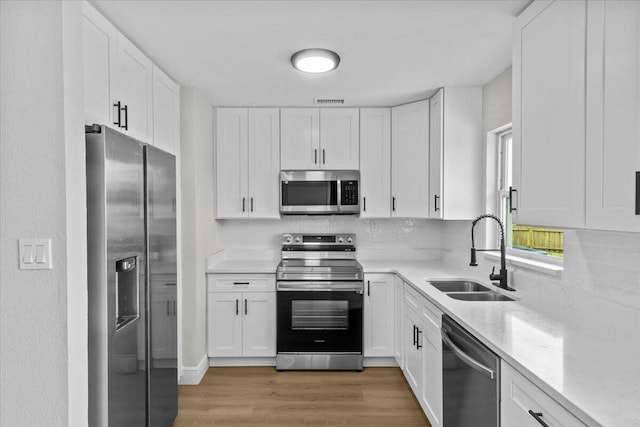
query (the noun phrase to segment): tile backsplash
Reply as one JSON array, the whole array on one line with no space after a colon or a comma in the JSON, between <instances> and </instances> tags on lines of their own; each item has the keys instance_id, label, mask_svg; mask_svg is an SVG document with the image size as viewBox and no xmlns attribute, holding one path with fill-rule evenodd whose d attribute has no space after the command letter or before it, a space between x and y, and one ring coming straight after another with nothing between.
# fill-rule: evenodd
<instances>
[{"instance_id":1,"label":"tile backsplash","mask_svg":"<svg viewBox=\"0 0 640 427\"><path fill-rule=\"evenodd\" d=\"M357 237L357 249L438 249L443 247L443 223L439 221L412 219L364 219L353 217L329 216L302 216L272 220L223 220L218 222L222 225L222 238L223 248L227 250L249 249L258 249L279 250L281 246L281 233L355 233Z\"/></svg>"},{"instance_id":2,"label":"tile backsplash","mask_svg":"<svg viewBox=\"0 0 640 427\"><path fill-rule=\"evenodd\" d=\"M519 294L528 296L539 311L548 310L549 315L574 315L578 322L581 318L598 316L604 319L612 316L626 320L624 327L633 333L640 335L640 234L589 230L574 230L565 230L564 236L565 250L563 272L556 274L548 274L519 267L507 266L512 272L511 282ZM443 254L443 261L462 268L475 277L486 279L492 266L497 264L479 256L479 267L469 267L469 256L471 223L467 221L447 222L444 227L445 242Z\"/></svg>"}]
</instances>

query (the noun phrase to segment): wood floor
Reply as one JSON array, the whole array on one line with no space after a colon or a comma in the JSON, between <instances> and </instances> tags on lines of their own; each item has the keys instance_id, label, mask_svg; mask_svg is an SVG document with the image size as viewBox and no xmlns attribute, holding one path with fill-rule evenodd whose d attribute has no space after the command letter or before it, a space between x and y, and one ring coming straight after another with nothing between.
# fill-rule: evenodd
<instances>
[{"instance_id":1,"label":"wood floor","mask_svg":"<svg viewBox=\"0 0 640 427\"><path fill-rule=\"evenodd\" d=\"M179 412L174 427L219 426L310 426L317 425L358 426L430 426L402 373L399 368L366 368L361 372L317 371L290 371L278 372L272 367L211 367L199 386L179 386Z\"/></svg>"}]
</instances>

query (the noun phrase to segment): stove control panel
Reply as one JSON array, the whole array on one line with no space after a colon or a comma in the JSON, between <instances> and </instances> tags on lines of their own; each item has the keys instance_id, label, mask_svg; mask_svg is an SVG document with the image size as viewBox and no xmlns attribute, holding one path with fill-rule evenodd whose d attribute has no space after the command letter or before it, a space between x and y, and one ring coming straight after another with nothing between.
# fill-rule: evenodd
<instances>
[{"instance_id":1,"label":"stove control panel","mask_svg":"<svg viewBox=\"0 0 640 427\"><path fill-rule=\"evenodd\" d=\"M356 239L355 234L300 234L286 233L282 235L282 246L293 245L311 245L330 246L340 245L351 246L355 245Z\"/></svg>"}]
</instances>

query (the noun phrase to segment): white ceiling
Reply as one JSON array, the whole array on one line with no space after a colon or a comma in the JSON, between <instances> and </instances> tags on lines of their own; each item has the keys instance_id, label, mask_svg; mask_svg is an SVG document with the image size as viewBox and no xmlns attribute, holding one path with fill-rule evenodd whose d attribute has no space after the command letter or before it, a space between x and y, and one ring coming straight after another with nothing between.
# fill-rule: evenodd
<instances>
[{"instance_id":1,"label":"white ceiling","mask_svg":"<svg viewBox=\"0 0 640 427\"><path fill-rule=\"evenodd\" d=\"M439 86L481 85L491 80L511 64L511 32L514 18L529 4L531 0L359 1L326 0L252 1L209 1L141 0L131 1L93 0L93 4L155 62L182 85L196 87L205 91L214 106L311 106L314 98L345 98L348 106L392 106L430 96ZM336 51L342 57L339 69L324 75L310 75L293 70L289 58L298 49L320 47Z\"/></svg>"}]
</instances>

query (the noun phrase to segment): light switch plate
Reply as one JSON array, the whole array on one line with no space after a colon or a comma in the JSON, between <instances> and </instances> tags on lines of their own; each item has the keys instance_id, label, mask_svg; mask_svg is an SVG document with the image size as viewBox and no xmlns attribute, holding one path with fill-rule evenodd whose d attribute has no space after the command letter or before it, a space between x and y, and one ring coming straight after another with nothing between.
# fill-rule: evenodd
<instances>
[{"instance_id":1,"label":"light switch plate","mask_svg":"<svg viewBox=\"0 0 640 427\"><path fill-rule=\"evenodd\" d=\"M19 239L19 269L52 269L51 243L51 239Z\"/></svg>"}]
</instances>

